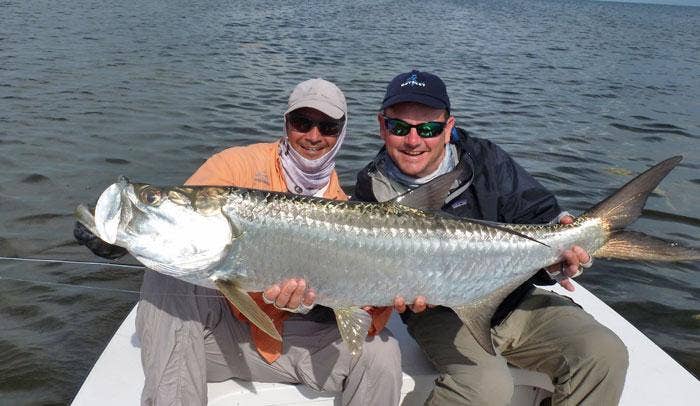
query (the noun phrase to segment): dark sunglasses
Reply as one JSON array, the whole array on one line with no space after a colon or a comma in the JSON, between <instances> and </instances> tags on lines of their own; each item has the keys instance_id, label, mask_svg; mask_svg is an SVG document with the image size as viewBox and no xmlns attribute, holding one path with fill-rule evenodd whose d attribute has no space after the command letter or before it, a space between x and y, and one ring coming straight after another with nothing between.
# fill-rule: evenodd
<instances>
[{"instance_id":1,"label":"dark sunglasses","mask_svg":"<svg viewBox=\"0 0 700 406\"><path fill-rule=\"evenodd\" d=\"M440 135L443 131L447 123L445 122L425 122L414 125L409 124L402 120L383 116L386 129L392 134L398 136L407 136L412 128L416 128L419 137L424 138L432 138Z\"/></svg>"},{"instance_id":2,"label":"dark sunglasses","mask_svg":"<svg viewBox=\"0 0 700 406\"><path fill-rule=\"evenodd\" d=\"M310 131L313 127L317 127L320 133L324 136L338 136L342 129L344 122L344 118L336 120L328 119L319 120L317 121L300 114L291 114L287 116L287 121L292 128L296 131L305 133Z\"/></svg>"}]
</instances>

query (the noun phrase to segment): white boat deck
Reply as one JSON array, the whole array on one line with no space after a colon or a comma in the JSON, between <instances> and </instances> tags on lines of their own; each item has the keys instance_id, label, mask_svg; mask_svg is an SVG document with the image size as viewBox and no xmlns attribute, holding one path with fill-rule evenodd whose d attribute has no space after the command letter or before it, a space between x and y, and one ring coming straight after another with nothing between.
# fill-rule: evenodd
<instances>
[{"instance_id":1,"label":"white boat deck","mask_svg":"<svg viewBox=\"0 0 700 406\"><path fill-rule=\"evenodd\" d=\"M700 397L700 382L692 375L623 318L580 285L576 285L576 292L570 293L556 286L553 290L571 297L599 321L613 330L627 345L630 356L630 364L620 405L698 405ZM134 332L135 307L111 340L81 387L72 404L76 406L99 405L103 406L120 405L138 405L143 384L143 372L140 360L140 343ZM272 384L232 380L208 385L209 405L312 405L317 406L338 404L335 394L316 392L302 385ZM421 405L432 388L436 374L406 330L398 317L394 314L388 326L401 343L403 376L402 406ZM513 405L537 405L553 388L547 376L540 373L511 368L517 386L513 401Z\"/></svg>"}]
</instances>

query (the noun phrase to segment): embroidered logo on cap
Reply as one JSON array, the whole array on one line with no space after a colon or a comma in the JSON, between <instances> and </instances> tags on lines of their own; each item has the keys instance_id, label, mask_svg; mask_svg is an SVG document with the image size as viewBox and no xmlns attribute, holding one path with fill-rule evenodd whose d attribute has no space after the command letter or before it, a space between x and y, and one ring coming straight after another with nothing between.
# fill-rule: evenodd
<instances>
[{"instance_id":1,"label":"embroidered logo on cap","mask_svg":"<svg viewBox=\"0 0 700 406\"><path fill-rule=\"evenodd\" d=\"M426 86L425 82L418 82L416 73L412 73L405 82L401 84L401 87L408 86L417 86L424 87Z\"/></svg>"}]
</instances>

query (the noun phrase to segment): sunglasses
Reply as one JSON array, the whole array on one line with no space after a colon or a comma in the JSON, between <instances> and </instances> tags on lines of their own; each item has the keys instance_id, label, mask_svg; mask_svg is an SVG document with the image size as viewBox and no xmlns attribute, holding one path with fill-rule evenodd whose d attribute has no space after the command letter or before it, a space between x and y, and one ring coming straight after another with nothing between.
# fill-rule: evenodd
<instances>
[{"instance_id":1,"label":"sunglasses","mask_svg":"<svg viewBox=\"0 0 700 406\"><path fill-rule=\"evenodd\" d=\"M412 128L416 128L417 134L422 138L432 138L440 135L443 131L447 123L445 122L425 122L414 125L409 124L402 120L383 116L386 129L392 134L398 136L407 136Z\"/></svg>"},{"instance_id":2,"label":"sunglasses","mask_svg":"<svg viewBox=\"0 0 700 406\"><path fill-rule=\"evenodd\" d=\"M344 122L344 118L337 120L315 120L300 114L291 114L287 116L287 121L292 128L296 131L305 133L310 131L313 127L317 127L320 133L324 136L338 136L342 129Z\"/></svg>"}]
</instances>

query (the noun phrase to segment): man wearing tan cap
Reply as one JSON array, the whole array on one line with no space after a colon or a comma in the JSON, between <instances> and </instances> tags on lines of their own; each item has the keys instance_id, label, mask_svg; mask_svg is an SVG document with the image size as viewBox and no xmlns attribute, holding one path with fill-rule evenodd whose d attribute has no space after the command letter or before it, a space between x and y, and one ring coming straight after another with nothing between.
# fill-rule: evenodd
<instances>
[{"instance_id":1,"label":"man wearing tan cap","mask_svg":"<svg viewBox=\"0 0 700 406\"><path fill-rule=\"evenodd\" d=\"M262 293L249 293L270 317L284 339L282 343L272 339L249 322L216 291L191 284L151 271L145 271L136 323L136 331L142 343L142 362L146 377L141 402L145 405L205 405L207 401L207 382L217 382L233 378L262 382L303 383L316 390L342 393L342 405L398 405L402 376L398 343L384 327L391 313L392 308L365 308L372 317L372 324L360 358L353 359L341 338L332 309L313 305L315 294L302 279L291 279L272 286ZM232 186L347 200L334 169L336 156L346 135L347 123L347 105L342 91L332 83L321 79L311 79L297 85L289 97L288 108L284 114L285 133L278 141L226 149L209 158L187 181L187 185ZM111 246L77 225L76 238L98 255L112 258L119 256L118 247Z\"/></svg>"}]
</instances>

